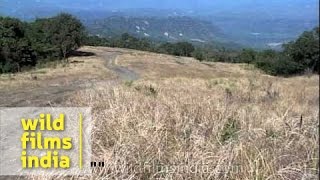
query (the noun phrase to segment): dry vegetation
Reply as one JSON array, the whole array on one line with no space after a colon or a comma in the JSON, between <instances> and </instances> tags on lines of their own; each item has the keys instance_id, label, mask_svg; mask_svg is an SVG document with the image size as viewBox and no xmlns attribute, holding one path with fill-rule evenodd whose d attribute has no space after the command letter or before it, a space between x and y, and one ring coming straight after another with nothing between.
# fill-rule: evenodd
<instances>
[{"instance_id":1,"label":"dry vegetation","mask_svg":"<svg viewBox=\"0 0 320 180\"><path fill-rule=\"evenodd\" d=\"M93 148L95 160L108 162L107 167L97 170L91 178L104 177L114 179L177 179L316 179L319 167L318 145L319 139L318 133L319 123L319 76L306 77L278 78L264 75L254 70L245 70L244 66L215 63L206 65L198 63L190 59L186 60L162 55L148 54L142 55L138 53L119 56L116 62L140 72L145 78L134 82L126 82L119 86L103 86L80 92L70 100L70 105L93 106L95 123ZM184 64L176 63L177 59Z\"/></svg>"},{"instance_id":2,"label":"dry vegetation","mask_svg":"<svg viewBox=\"0 0 320 180\"><path fill-rule=\"evenodd\" d=\"M7 107L21 107L25 106L29 107L56 106L64 106L64 101L74 92L85 88L89 88L101 83L112 80L116 78L115 74L106 67L106 62L102 60L96 54L91 56L83 56L71 57L68 59L70 63L55 61L42 65L42 68L38 68L20 73L14 74L4 74L0 75L0 106ZM82 49L86 52L86 47Z\"/></svg>"},{"instance_id":3,"label":"dry vegetation","mask_svg":"<svg viewBox=\"0 0 320 180\"><path fill-rule=\"evenodd\" d=\"M72 57L68 59L70 63L58 62L52 62L45 64L40 68L36 68L33 70L20 73L12 74L4 74L0 75L0 90L7 89L18 88L24 86L32 87L39 86L47 86L49 82L53 84L62 83L66 83L71 82L77 80L80 76L82 80L96 79L111 78L112 76L111 72L107 70L104 66L104 62L93 56L87 57Z\"/></svg>"},{"instance_id":4,"label":"dry vegetation","mask_svg":"<svg viewBox=\"0 0 320 180\"><path fill-rule=\"evenodd\" d=\"M72 96L67 104L71 106L88 106L93 107L94 124L93 138L93 160L107 162L106 167L94 169L95 174L84 178L99 179L164 179L299 179L316 179L319 168L319 137L318 133L319 123L319 76L283 78L268 76L246 65L215 63L203 64L189 58L180 58L164 55L119 49L86 47L82 50L98 53L105 51L115 51L123 53L114 61L118 65L125 66L141 74L141 79L137 81L128 81L118 85L99 84L92 88L78 92ZM87 67L96 67L95 72L99 73L99 59L94 59L98 61ZM35 177L39 179L50 177Z\"/></svg>"},{"instance_id":5,"label":"dry vegetation","mask_svg":"<svg viewBox=\"0 0 320 180\"><path fill-rule=\"evenodd\" d=\"M234 76L237 77L254 73L254 71L247 71L242 68L238 65L234 64L218 63L200 63L196 60L192 58L182 57L176 57L168 55L149 53L135 52L137 53L128 53L118 57L116 61L120 65L128 67L138 72L146 79L172 78L175 77L200 78L209 79L207 78L226 77L230 77Z\"/></svg>"}]
</instances>

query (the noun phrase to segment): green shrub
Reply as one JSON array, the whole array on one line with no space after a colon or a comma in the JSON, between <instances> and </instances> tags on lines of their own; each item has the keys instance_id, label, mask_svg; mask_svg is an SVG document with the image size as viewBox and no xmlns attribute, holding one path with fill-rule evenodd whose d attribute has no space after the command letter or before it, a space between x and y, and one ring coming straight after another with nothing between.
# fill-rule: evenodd
<instances>
[{"instance_id":1,"label":"green shrub","mask_svg":"<svg viewBox=\"0 0 320 180\"><path fill-rule=\"evenodd\" d=\"M289 76L289 75L301 73L303 70L304 69L303 66L289 59L285 58L278 58L276 59L262 59L258 61L254 62L254 64L256 67L261 69L267 73L273 75Z\"/></svg>"},{"instance_id":2,"label":"green shrub","mask_svg":"<svg viewBox=\"0 0 320 180\"><path fill-rule=\"evenodd\" d=\"M221 136L221 141L223 142L227 142L225 141L231 140L237 137L237 134L236 134L240 129L240 123L236 120L231 118L230 117L225 125L224 125Z\"/></svg>"},{"instance_id":3,"label":"green shrub","mask_svg":"<svg viewBox=\"0 0 320 180\"><path fill-rule=\"evenodd\" d=\"M203 53L200 49L196 49L193 53L192 56L196 59L200 61L203 61L205 58Z\"/></svg>"},{"instance_id":4,"label":"green shrub","mask_svg":"<svg viewBox=\"0 0 320 180\"><path fill-rule=\"evenodd\" d=\"M124 84L124 85L128 87L132 87L132 86L134 82L135 81L130 80L129 81L125 81Z\"/></svg>"},{"instance_id":5,"label":"green shrub","mask_svg":"<svg viewBox=\"0 0 320 180\"><path fill-rule=\"evenodd\" d=\"M190 57L192 56L194 51L195 51L195 47L190 43L186 42L179 42L177 43L167 43L161 44L158 48L158 52L169 54L177 56L185 56Z\"/></svg>"},{"instance_id":6,"label":"green shrub","mask_svg":"<svg viewBox=\"0 0 320 180\"><path fill-rule=\"evenodd\" d=\"M243 63L251 63L255 61L256 59L256 57L258 53L252 49L243 49L240 53L239 57L238 58L238 62Z\"/></svg>"}]
</instances>

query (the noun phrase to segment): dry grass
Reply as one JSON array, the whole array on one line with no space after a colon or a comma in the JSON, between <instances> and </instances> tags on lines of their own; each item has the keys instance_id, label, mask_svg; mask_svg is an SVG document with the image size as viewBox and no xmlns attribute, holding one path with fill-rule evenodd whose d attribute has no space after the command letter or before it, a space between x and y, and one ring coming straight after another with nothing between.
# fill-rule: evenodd
<instances>
[{"instance_id":1,"label":"dry grass","mask_svg":"<svg viewBox=\"0 0 320 180\"><path fill-rule=\"evenodd\" d=\"M83 79L102 79L105 77L109 78L113 76L111 72L104 66L104 62L95 56L88 57L72 57L68 60L72 63L55 62L49 63L43 68L36 69L20 73L12 74L4 74L0 75L0 89L9 89L18 88L24 86L32 87L37 86L47 85L47 82L50 82L59 84L62 82L54 82L57 81L73 81L80 78ZM83 50L87 50L84 47Z\"/></svg>"},{"instance_id":2,"label":"dry grass","mask_svg":"<svg viewBox=\"0 0 320 180\"><path fill-rule=\"evenodd\" d=\"M272 77L261 73L251 67L244 65L213 63L202 64L190 58L180 58L164 55L121 49L84 47L83 50L98 53L105 51L121 52L115 63L122 66L126 66L140 74L142 79L134 82L127 82L120 85L100 85L95 88L78 92L68 102L70 106L88 106L93 107L94 124L93 139L93 161L106 161L106 167L94 169L94 176L78 178L83 179L225 179L316 179L319 168L319 138L318 134L319 122L319 76L286 78ZM42 78L50 78L56 72L64 70L57 68L50 74L44 74ZM88 63L93 69L86 73L98 73L99 67L94 68ZM35 179L55 179L51 177L31 177ZM79 72L83 73L84 68L75 70L75 76ZM15 77L27 77L29 76L22 74Z\"/></svg>"},{"instance_id":3,"label":"dry grass","mask_svg":"<svg viewBox=\"0 0 320 180\"><path fill-rule=\"evenodd\" d=\"M207 79L221 77L239 77L246 76L249 74L258 73L256 69L246 69L242 67L251 67L247 65L232 64L222 63L200 63L196 60L192 58L180 57L175 57L168 55L159 54L151 53L145 53L137 52L135 53L127 53L118 57L116 61L117 64L128 67L133 70L139 72L140 75L146 79L156 79L177 77L198 78L202 78Z\"/></svg>"},{"instance_id":4,"label":"dry grass","mask_svg":"<svg viewBox=\"0 0 320 180\"><path fill-rule=\"evenodd\" d=\"M168 179L316 179L319 166L318 145L319 140L318 131L319 78L315 76L310 78L304 77L298 77L286 79L271 77L253 73L243 77L203 79L199 78L170 78L159 80L143 80L118 87L103 87L92 90L84 91L75 96L70 103L82 106L92 106L94 110L95 127L94 134L94 160L107 162L107 168L97 169L91 178L132 179L155 179L159 178Z\"/></svg>"}]
</instances>

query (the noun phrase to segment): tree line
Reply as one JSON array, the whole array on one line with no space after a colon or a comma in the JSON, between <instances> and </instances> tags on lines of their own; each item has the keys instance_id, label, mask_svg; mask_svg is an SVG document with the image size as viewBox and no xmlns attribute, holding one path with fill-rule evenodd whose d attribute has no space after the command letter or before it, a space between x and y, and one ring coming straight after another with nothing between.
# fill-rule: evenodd
<instances>
[{"instance_id":1,"label":"tree line","mask_svg":"<svg viewBox=\"0 0 320 180\"><path fill-rule=\"evenodd\" d=\"M18 72L36 65L50 61L62 60L67 58L70 52L74 51L82 45L115 47L132 49L162 53L178 56L194 57L200 61L214 61L234 63L245 63L252 64L266 72L272 75L276 75L287 76L302 73L306 71L319 73L319 27L315 28L311 31L306 31L296 40L283 45L283 51L280 52L272 50L257 51L252 49L244 49L240 51L229 50L225 48L218 49L209 45L203 46L195 46L188 42L179 42L175 43L163 42L156 42L146 38L138 38L126 33L119 37L111 38L106 38L87 34L83 25L78 19L69 14L63 13L54 17L37 19L33 22L27 23L14 18L6 17L0 17L0 73Z\"/></svg>"},{"instance_id":2,"label":"tree line","mask_svg":"<svg viewBox=\"0 0 320 180\"><path fill-rule=\"evenodd\" d=\"M95 46L105 46L123 48L133 49L152 52L168 54L178 56L184 56L191 57L196 49L193 44L192 44L188 42L182 42L172 43L166 42L164 43L152 41L150 39L144 38L138 38L131 35L127 33L125 33L118 37L109 39L97 36L87 36L85 42L86 45Z\"/></svg>"},{"instance_id":3,"label":"tree line","mask_svg":"<svg viewBox=\"0 0 320 180\"><path fill-rule=\"evenodd\" d=\"M63 13L54 17L38 19L31 23L23 22L17 19L8 17L0 17L0 73L18 72L36 65L37 64L49 61L65 59L70 52L80 47L84 41L85 29L81 22L71 15Z\"/></svg>"},{"instance_id":4,"label":"tree line","mask_svg":"<svg viewBox=\"0 0 320 180\"><path fill-rule=\"evenodd\" d=\"M239 51L231 50L224 48L219 49L208 46L196 47L190 43L186 42L171 43L167 42L163 43L159 43L153 42L145 38L140 39L125 33L119 38L108 39L95 36L91 36L87 37L86 42L87 45L96 46L105 46L125 48L156 52L157 53L163 53L178 56L182 56L193 57L201 61L227 62L228 63L244 63L251 64L271 75L290 76L290 75L301 74L305 72L319 73L319 26L310 31L305 32L296 40L283 45L283 51L277 51L269 49L267 50L259 51L252 49L244 49Z\"/></svg>"},{"instance_id":5,"label":"tree line","mask_svg":"<svg viewBox=\"0 0 320 180\"><path fill-rule=\"evenodd\" d=\"M311 72L319 74L319 27L317 27L312 30L304 32L297 40L288 43L283 45L283 51L279 52L271 50L266 50L259 52L255 51L251 49L245 49L241 51L235 61L236 62L253 64L257 67L272 75L279 75L288 76L294 74L300 74L306 72Z\"/></svg>"}]
</instances>

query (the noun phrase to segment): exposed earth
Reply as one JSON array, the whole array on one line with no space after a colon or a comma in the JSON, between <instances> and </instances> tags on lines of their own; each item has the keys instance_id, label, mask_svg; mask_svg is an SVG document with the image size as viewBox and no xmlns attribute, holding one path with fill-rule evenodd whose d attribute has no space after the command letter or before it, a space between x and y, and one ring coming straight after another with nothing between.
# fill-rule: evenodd
<instances>
[{"instance_id":1,"label":"exposed earth","mask_svg":"<svg viewBox=\"0 0 320 180\"><path fill-rule=\"evenodd\" d=\"M100 83L109 83L113 84L122 81L120 80L129 81L138 80L139 75L126 67L118 66L115 62L116 58L126 52L108 49L107 51L97 51L91 54L90 58L100 62L93 66L105 65L100 67L99 71L99 76L91 76L90 72L86 74L81 72L73 67L69 67L68 71L79 71L74 74L69 75L67 72L61 73L53 73L56 75L49 77L44 76L41 80L42 71L40 69L40 73L32 72L19 74L9 78L9 80L5 77L1 77L4 79L0 88L0 107L21 107L56 106L63 105L63 101L71 94L79 90L87 88L91 88ZM70 57L71 66L77 66L76 63L87 63L87 56L83 56ZM21 84L19 83L21 76L25 76L30 77L30 81L31 85L27 84L29 80L24 80ZM79 50L83 54L89 53L81 50L87 50L87 48L85 47ZM13 85L15 88L8 88ZM56 71L51 69L48 71ZM83 68L86 68L85 64Z\"/></svg>"}]
</instances>

